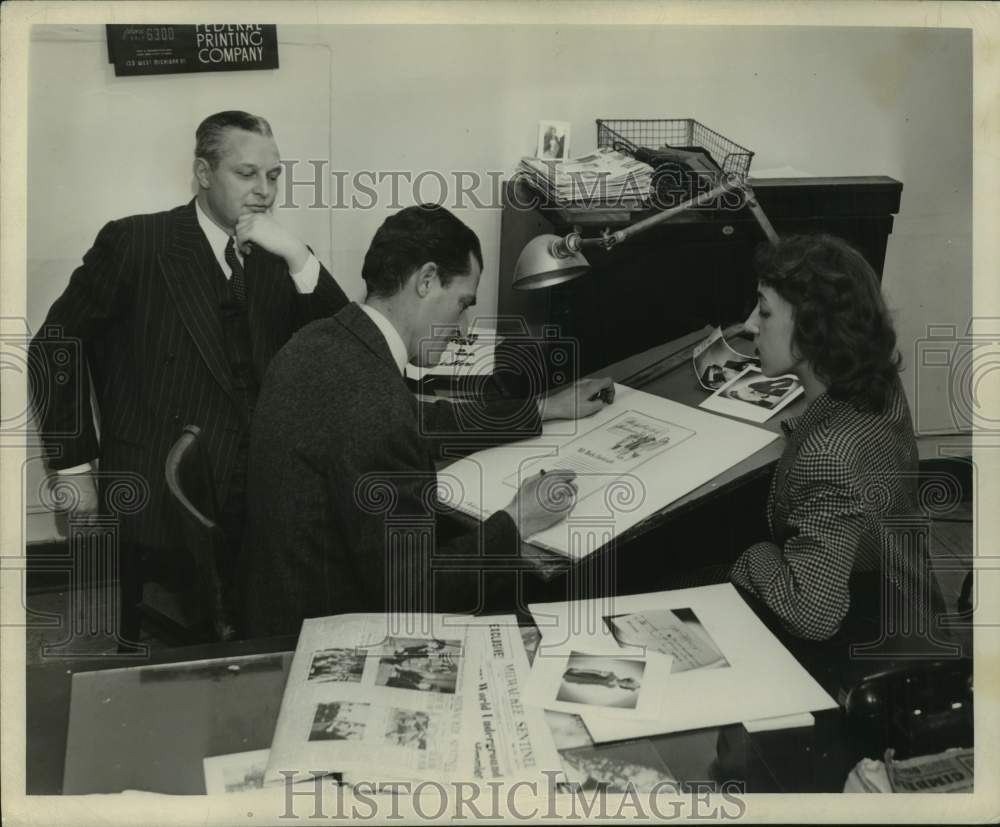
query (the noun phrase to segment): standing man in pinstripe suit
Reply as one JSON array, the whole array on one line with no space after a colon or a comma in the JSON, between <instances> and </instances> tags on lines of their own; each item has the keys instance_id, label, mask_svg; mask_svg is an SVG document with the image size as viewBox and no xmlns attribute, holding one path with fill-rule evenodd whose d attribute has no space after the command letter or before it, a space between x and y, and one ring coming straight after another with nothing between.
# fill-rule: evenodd
<instances>
[{"instance_id":1,"label":"standing man in pinstripe suit","mask_svg":"<svg viewBox=\"0 0 1000 827\"><path fill-rule=\"evenodd\" d=\"M92 474L97 464L103 482L123 473L140 475L148 487L148 504L121 524L122 638L136 639L139 624L135 605L141 600L142 566L171 549L163 464L167 453L185 425L198 425L213 473L230 552L222 573L224 583L234 576L244 525L249 426L262 376L272 357L303 323L335 313L348 302L344 293L303 242L287 231L270 214L281 169L277 147L267 120L245 112L225 111L206 118L197 129L194 168L199 193L190 203L165 212L127 217L106 224L46 317L47 334L31 344L38 377L31 388L50 468L77 489L79 510L97 510L99 493ZM71 371L67 381L55 381L58 336L80 342L87 368ZM99 438L88 405L92 380L99 418Z\"/></svg>"}]
</instances>

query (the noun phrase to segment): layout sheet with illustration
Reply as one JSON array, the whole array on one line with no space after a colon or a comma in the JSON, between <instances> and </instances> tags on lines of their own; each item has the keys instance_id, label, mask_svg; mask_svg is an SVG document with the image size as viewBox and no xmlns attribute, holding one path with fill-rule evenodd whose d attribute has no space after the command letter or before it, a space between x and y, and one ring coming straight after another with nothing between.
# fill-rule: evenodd
<instances>
[{"instance_id":1,"label":"layout sheet with illustration","mask_svg":"<svg viewBox=\"0 0 1000 827\"><path fill-rule=\"evenodd\" d=\"M542 436L471 454L438 472L443 503L483 520L509 504L520 481L550 468L571 467L577 471L578 500L568 519L529 538L530 543L580 560L637 523L778 439L776 434L617 384L614 402L589 418L545 422Z\"/></svg>"},{"instance_id":2,"label":"layout sheet with illustration","mask_svg":"<svg viewBox=\"0 0 1000 827\"><path fill-rule=\"evenodd\" d=\"M577 473L578 496L582 499L602 490L609 480L631 473L644 463L677 446L694 435L692 430L628 409L612 419L581 434L561 447L553 462L542 458L522 464L516 472L508 476L504 481L513 491L519 487L521 480L542 470L568 469ZM584 420L579 423L585 426L588 422Z\"/></svg>"},{"instance_id":3,"label":"layout sheet with illustration","mask_svg":"<svg viewBox=\"0 0 1000 827\"><path fill-rule=\"evenodd\" d=\"M533 669L546 659L558 659L583 648L592 655L602 654L606 659L672 657L674 666L666 679L655 683L661 701L658 715L642 720L610 716L598 710L585 710L580 714L595 742L599 743L834 708L836 704L757 617L730 583L656 593L611 597L567 603L531 604L530 609L542 634Z\"/></svg>"}]
</instances>

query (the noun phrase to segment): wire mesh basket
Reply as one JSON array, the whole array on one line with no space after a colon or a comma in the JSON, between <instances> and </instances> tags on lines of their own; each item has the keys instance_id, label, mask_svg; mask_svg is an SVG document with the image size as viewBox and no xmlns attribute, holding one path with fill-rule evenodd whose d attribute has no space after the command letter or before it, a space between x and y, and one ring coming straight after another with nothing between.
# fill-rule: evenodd
<instances>
[{"instance_id":1,"label":"wire mesh basket","mask_svg":"<svg viewBox=\"0 0 1000 827\"><path fill-rule=\"evenodd\" d=\"M659 150L667 148L705 150L724 173L744 180L748 174L754 153L692 118L674 119L600 119L596 121L598 147L610 147L634 156L644 150Z\"/></svg>"}]
</instances>

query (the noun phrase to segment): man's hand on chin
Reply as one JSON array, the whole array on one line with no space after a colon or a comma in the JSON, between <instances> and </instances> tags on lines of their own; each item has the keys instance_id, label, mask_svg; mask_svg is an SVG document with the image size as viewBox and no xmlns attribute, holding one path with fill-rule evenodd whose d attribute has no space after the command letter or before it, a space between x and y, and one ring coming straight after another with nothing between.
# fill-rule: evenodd
<instances>
[{"instance_id":1,"label":"man's hand on chin","mask_svg":"<svg viewBox=\"0 0 1000 827\"><path fill-rule=\"evenodd\" d=\"M247 244L252 243L285 260L291 273L296 273L302 270L310 254L306 245L278 223L268 212L247 212L240 216L236 225L236 241L242 251L247 252Z\"/></svg>"},{"instance_id":2,"label":"man's hand on chin","mask_svg":"<svg viewBox=\"0 0 1000 827\"><path fill-rule=\"evenodd\" d=\"M613 401L614 383L610 377L579 380L571 386L546 397L537 399L541 421L559 419L577 419L591 416Z\"/></svg>"}]
</instances>

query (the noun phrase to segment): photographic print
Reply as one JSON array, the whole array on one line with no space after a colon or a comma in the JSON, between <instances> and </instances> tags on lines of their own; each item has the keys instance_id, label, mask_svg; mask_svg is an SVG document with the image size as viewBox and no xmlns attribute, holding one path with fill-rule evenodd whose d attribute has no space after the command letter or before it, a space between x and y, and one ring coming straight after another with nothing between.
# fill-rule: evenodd
<instances>
[{"instance_id":1,"label":"photographic print","mask_svg":"<svg viewBox=\"0 0 1000 827\"><path fill-rule=\"evenodd\" d=\"M569 157L570 122L560 121L540 121L539 124L536 157L549 160L564 160Z\"/></svg>"},{"instance_id":2,"label":"photographic print","mask_svg":"<svg viewBox=\"0 0 1000 827\"><path fill-rule=\"evenodd\" d=\"M307 680L361 683L366 659L366 654L353 649L326 649L315 652L312 659Z\"/></svg>"},{"instance_id":3,"label":"photographic print","mask_svg":"<svg viewBox=\"0 0 1000 827\"><path fill-rule=\"evenodd\" d=\"M429 725L429 714L422 711L394 708L389 710L386 722L385 739L386 743L411 749L426 750Z\"/></svg>"},{"instance_id":4,"label":"photographic print","mask_svg":"<svg viewBox=\"0 0 1000 827\"><path fill-rule=\"evenodd\" d=\"M591 746L593 742L581 717L573 713L545 710L544 714L546 723L552 736L556 749L561 750L584 746Z\"/></svg>"},{"instance_id":5,"label":"photographic print","mask_svg":"<svg viewBox=\"0 0 1000 827\"><path fill-rule=\"evenodd\" d=\"M560 751L564 771L570 784L574 787L585 790L600 790L611 793L626 793L631 789L641 793L656 790L671 791L670 782L677 782L676 777L657 752L650 740L641 739L614 744L579 747Z\"/></svg>"},{"instance_id":6,"label":"photographic print","mask_svg":"<svg viewBox=\"0 0 1000 827\"><path fill-rule=\"evenodd\" d=\"M757 422L763 422L791 403L803 393L803 389L797 378L791 375L775 377L766 377L755 367L750 366L702 402L699 407Z\"/></svg>"},{"instance_id":7,"label":"photographic print","mask_svg":"<svg viewBox=\"0 0 1000 827\"><path fill-rule=\"evenodd\" d=\"M239 753L204 757L203 762L206 794L211 794L242 792L263 787L266 767L269 753L268 748Z\"/></svg>"},{"instance_id":8,"label":"photographic print","mask_svg":"<svg viewBox=\"0 0 1000 827\"><path fill-rule=\"evenodd\" d=\"M603 621L621 646L637 646L673 656L672 673L729 666L728 662L693 610L686 608L670 609L604 617Z\"/></svg>"},{"instance_id":9,"label":"photographic print","mask_svg":"<svg viewBox=\"0 0 1000 827\"><path fill-rule=\"evenodd\" d=\"M333 702L318 704L309 735L308 741L337 740L361 740L364 736L370 705L366 703Z\"/></svg>"},{"instance_id":10,"label":"photographic print","mask_svg":"<svg viewBox=\"0 0 1000 827\"><path fill-rule=\"evenodd\" d=\"M574 652L569 657L557 697L558 701L635 710L645 668L645 662L604 656L592 656Z\"/></svg>"}]
</instances>

